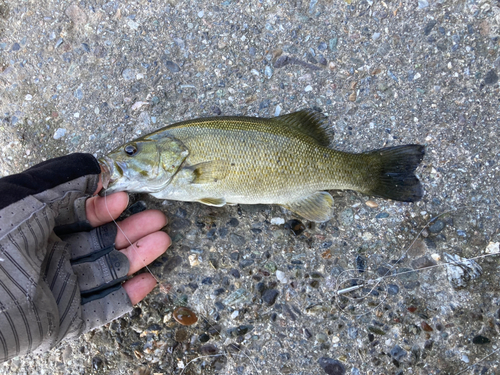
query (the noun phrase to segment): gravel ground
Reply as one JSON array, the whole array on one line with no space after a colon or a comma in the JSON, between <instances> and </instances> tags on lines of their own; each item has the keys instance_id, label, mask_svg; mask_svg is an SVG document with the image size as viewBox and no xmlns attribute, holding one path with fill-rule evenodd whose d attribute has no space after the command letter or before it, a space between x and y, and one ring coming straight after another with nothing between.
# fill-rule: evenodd
<instances>
[{"instance_id":1,"label":"gravel ground","mask_svg":"<svg viewBox=\"0 0 500 375\"><path fill-rule=\"evenodd\" d=\"M468 0L257 1L224 0L219 2L159 1L110 1L0 0L0 176L18 172L45 159L73 152L89 152L99 156L126 141L173 122L202 116L239 115L270 117L308 107L318 108L329 116L335 148L354 152L407 143L425 143L428 152L418 172L427 193L416 205L393 202L348 192L334 192L336 199L334 220L315 226L275 206L206 207L199 204L158 201L141 194L133 197L133 212L145 207L163 209L170 219L167 229L174 242L170 250L150 267L163 284L130 314L71 343L63 343L45 355L17 358L0 365L1 374L138 373L181 374L500 374L499 208L500 150L499 136L500 10L498 1ZM197 313L198 324L184 327L171 318L173 309L183 305ZM381 277L380 283L337 297L337 290ZM461 265L444 266L450 260Z\"/></svg>"}]
</instances>

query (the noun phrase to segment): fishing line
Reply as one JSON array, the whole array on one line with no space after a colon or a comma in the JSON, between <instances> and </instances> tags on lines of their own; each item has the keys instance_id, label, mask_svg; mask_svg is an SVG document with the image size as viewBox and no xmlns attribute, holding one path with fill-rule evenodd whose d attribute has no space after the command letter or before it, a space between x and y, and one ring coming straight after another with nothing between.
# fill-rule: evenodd
<instances>
[{"instance_id":1,"label":"fishing line","mask_svg":"<svg viewBox=\"0 0 500 375\"><path fill-rule=\"evenodd\" d=\"M160 289L163 289L164 287L161 283L158 277L154 275L148 266L145 262L140 255L139 251L135 245L136 244L133 244L129 238L119 225L115 220L112 215L107 204L107 193L105 189L104 192L104 196L105 206L108 213L111 219L115 224L119 230L124 236L131 246L132 248L136 253L136 254L140 259L143 265L143 266L155 280L159 286Z\"/></svg>"},{"instance_id":2,"label":"fishing line","mask_svg":"<svg viewBox=\"0 0 500 375\"><path fill-rule=\"evenodd\" d=\"M426 228L439 218L449 213L471 207L478 207L466 205L446 211L436 216L427 222L404 252L394 264L389 265L390 268L381 276L371 279L366 280L366 278L360 275L339 282L340 276L345 273L358 271L359 275L359 270L351 269L343 271L337 278L335 293L338 297L342 295L347 298L360 300L370 295L386 278L395 277L408 273L425 271L433 268L442 267L449 265L457 265L457 262L447 262L438 264L420 269L415 269L391 275L389 273L394 270L395 266L401 262ZM363 295L359 297L352 297L346 294L369 286L372 287ZM472 260L500 254L491 253L493 254L485 254L467 259ZM342 283L346 283L347 281L351 281L352 286L341 289L339 287ZM382 301L377 305L368 309L368 311L362 314L355 316L361 316L375 309L381 305L383 301ZM344 309L339 306L340 310L345 312ZM365 282L358 283L359 280L363 280ZM338 305L339 299L335 299Z\"/></svg>"}]
</instances>

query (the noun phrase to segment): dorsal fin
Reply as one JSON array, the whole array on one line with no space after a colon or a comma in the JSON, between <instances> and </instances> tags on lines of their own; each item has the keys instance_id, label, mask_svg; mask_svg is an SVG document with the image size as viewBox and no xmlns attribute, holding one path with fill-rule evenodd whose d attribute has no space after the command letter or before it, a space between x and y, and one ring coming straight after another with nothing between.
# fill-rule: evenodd
<instances>
[{"instance_id":1,"label":"dorsal fin","mask_svg":"<svg viewBox=\"0 0 500 375\"><path fill-rule=\"evenodd\" d=\"M275 121L279 121L284 126L291 127L312 138L320 145L326 147L330 146L330 140L326 132L327 121L327 117L321 113L312 109L305 109L300 111L274 118Z\"/></svg>"}]
</instances>

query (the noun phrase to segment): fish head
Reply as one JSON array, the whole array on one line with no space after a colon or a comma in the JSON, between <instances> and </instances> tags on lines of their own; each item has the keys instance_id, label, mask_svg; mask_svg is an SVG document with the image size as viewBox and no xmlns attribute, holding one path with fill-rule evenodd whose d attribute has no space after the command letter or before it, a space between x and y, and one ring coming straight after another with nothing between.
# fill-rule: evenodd
<instances>
[{"instance_id":1,"label":"fish head","mask_svg":"<svg viewBox=\"0 0 500 375\"><path fill-rule=\"evenodd\" d=\"M151 137L146 137L125 144L117 148L105 156L99 159L99 162L103 171L103 186L107 193L122 191L152 193L160 191L166 187L170 182L179 169L189 153L188 149L177 139L169 137L163 137L160 139L155 139Z\"/></svg>"}]
</instances>

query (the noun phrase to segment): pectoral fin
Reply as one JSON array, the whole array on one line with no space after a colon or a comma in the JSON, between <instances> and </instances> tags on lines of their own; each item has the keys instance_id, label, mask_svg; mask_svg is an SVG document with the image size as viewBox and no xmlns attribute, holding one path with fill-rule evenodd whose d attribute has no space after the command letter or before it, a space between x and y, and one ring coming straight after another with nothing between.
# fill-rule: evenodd
<instances>
[{"instance_id":1,"label":"pectoral fin","mask_svg":"<svg viewBox=\"0 0 500 375\"><path fill-rule=\"evenodd\" d=\"M322 222L330 220L333 206L333 198L328 192L317 192L304 198L287 204L282 204L282 206L308 220L316 222Z\"/></svg>"},{"instance_id":2,"label":"pectoral fin","mask_svg":"<svg viewBox=\"0 0 500 375\"><path fill-rule=\"evenodd\" d=\"M195 184L201 184L212 183L217 182L225 178L228 172L229 163L222 160L215 160L213 161L200 163L189 167L193 172L194 177L192 183Z\"/></svg>"},{"instance_id":3,"label":"pectoral fin","mask_svg":"<svg viewBox=\"0 0 500 375\"><path fill-rule=\"evenodd\" d=\"M223 198L202 198L197 201L204 204L217 207L221 207L225 205L226 204L226 200Z\"/></svg>"}]
</instances>

